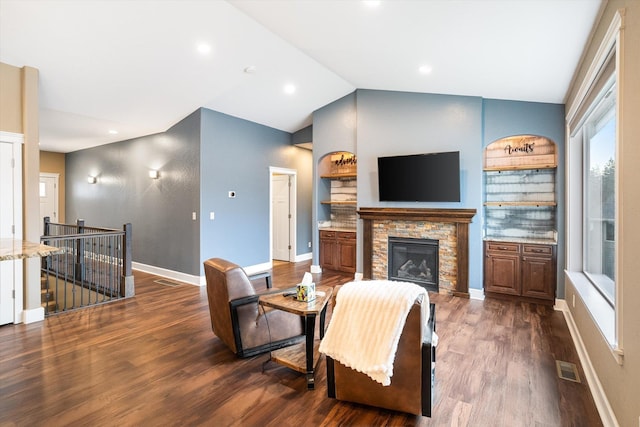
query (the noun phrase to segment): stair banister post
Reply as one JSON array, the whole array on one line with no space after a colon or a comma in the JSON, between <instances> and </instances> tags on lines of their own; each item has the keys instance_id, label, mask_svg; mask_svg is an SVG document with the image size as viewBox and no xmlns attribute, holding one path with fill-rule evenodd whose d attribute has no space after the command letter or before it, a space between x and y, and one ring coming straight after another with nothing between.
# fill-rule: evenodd
<instances>
[{"instance_id":1,"label":"stair banister post","mask_svg":"<svg viewBox=\"0 0 640 427\"><path fill-rule=\"evenodd\" d=\"M122 238L123 239L122 246L122 254L123 264L120 288L121 296L128 297L135 296L134 279L132 272L132 223L128 223L123 225L124 234Z\"/></svg>"}]
</instances>

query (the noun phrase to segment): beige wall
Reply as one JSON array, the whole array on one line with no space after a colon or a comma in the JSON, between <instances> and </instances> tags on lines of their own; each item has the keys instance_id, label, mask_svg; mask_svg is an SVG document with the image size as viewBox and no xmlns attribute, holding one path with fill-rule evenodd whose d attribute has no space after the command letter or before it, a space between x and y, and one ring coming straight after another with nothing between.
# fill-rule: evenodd
<instances>
[{"instance_id":1,"label":"beige wall","mask_svg":"<svg viewBox=\"0 0 640 427\"><path fill-rule=\"evenodd\" d=\"M22 81L21 69L4 63L0 63L0 131L16 133L22 133L22 97L21 95Z\"/></svg>"},{"instance_id":2,"label":"beige wall","mask_svg":"<svg viewBox=\"0 0 640 427\"><path fill-rule=\"evenodd\" d=\"M567 112L574 101L578 89L612 20L616 10L625 8L623 39L621 54L621 79L618 83L622 92L619 101L620 115L618 166L620 174L619 187L619 243L617 280L622 288L618 309L622 312L620 325L623 332L622 349L624 353L623 364L619 365L613 356L609 346L594 323L571 283L567 281L567 302L575 293L576 305L571 311L591 361L620 426L638 426L640 414L640 284L640 263L638 259L640 248L640 194L637 187L640 180L640 169L637 164L640 159L640 70L640 0L610 0L605 9L570 92L567 104Z\"/></svg>"},{"instance_id":3,"label":"beige wall","mask_svg":"<svg viewBox=\"0 0 640 427\"><path fill-rule=\"evenodd\" d=\"M5 132L22 133L24 141L22 148L23 226L23 234L22 239L33 242L39 242L40 234L39 207L39 114L39 73L37 69L25 66L20 68L6 64L0 62L0 130ZM41 311L39 275L40 275L40 260L36 258L27 258L24 262L24 297L25 321L39 320L43 315Z\"/></svg>"},{"instance_id":4,"label":"beige wall","mask_svg":"<svg viewBox=\"0 0 640 427\"><path fill-rule=\"evenodd\" d=\"M55 173L59 174L59 181L58 194L59 198L58 215L58 221L65 224L65 154L63 153L40 151L40 173Z\"/></svg>"}]
</instances>

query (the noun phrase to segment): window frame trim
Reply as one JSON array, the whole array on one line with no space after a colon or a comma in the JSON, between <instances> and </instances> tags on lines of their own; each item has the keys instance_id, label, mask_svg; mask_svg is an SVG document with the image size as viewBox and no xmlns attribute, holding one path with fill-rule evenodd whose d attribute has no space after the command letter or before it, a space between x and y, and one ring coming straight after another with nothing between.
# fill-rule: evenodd
<instances>
[{"instance_id":1,"label":"window frame trim","mask_svg":"<svg viewBox=\"0 0 640 427\"><path fill-rule=\"evenodd\" d=\"M583 104L589 101L590 91L599 78L599 74L607 62L612 50L615 50L616 118L616 196L616 228L615 233L616 247L615 268L615 306L613 310L614 322L613 341L610 333L606 333L588 304L585 304L594 323L601 333L617 363L623 364L623 289L624 278L619 265L623 255L620 237L624 235L620 209L623 199L619 186L622 168L620 150L622 143L622 135L620 131L623 115L624 59L621 54L624 50L624 25L625 9L618 9L614 16L567 112L566 119L568 150L566 161L568 176L567 190L565 199L567 204L566 221L569 225L569 216L575 212L570 206L570 200L575 200L575 192L584 193L583 183L576 184L571 181L576 177L569 174L574 164L576 155L574 146L576 137L582 133L584 122L588 115L584 113ZM565 232L567 239L567 264L565 272L566 279L570 281L585 303L585 296L576 282L588 279L583 270L584 244L583 214L584 206L580 202L580 226L578 231L569 226ZM576 250L579 254L580 263L574 264ZM579 194L580 199L584 202L584 194ZM581 134L579 140L583 145L583 139ZM583 159L581 146L579 156ZM579 238L573 235L580 232ZM584 176L581 170L580 177ZM576 116L582 112L581 117Z\"/></svg>"}]
</instances>

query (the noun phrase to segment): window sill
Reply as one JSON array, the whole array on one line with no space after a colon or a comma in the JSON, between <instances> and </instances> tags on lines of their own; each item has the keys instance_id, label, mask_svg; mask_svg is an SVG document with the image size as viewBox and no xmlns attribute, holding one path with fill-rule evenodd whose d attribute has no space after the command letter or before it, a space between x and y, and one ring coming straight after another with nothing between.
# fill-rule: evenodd
<instances>
[{"instance_id":1,"label":"window sill","mask_svg":"<svg viewBox=\"0 0 640 427\"><path fill-rule=\"evenodd\" d=\"M565 271L566 276L572 284L586 307L594 323L601 332L618 364L622 365L622 350L617 346L616 327L616 315L615 310L606 300L594 287L584 273L572 271Z\"/></svg>"}]
</instances>

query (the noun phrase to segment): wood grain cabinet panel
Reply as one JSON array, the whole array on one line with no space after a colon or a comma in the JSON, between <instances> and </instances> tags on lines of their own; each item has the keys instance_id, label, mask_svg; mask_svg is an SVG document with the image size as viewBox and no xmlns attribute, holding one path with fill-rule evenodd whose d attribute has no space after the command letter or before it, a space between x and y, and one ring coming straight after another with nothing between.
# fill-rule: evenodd
<instances>
[{"instance_id":1,"label":"wood grain cabinet panel","mask_svg":"<svg viewBox=\"0 0 640 427\"><path fill-rule=\"evenodd\" d=\"M556 275L556 245L524 244L509 242L494 242L486 241L485 246L485 256L484 287L486 296L494 296L507 295L537 302L547 303L555 301Z\"/></svg>"},{"instance_id":2,"label":"wood grain cabinet panel","mask_svg":"<svg viewBox=\"0 0 640 427\"><path fill-rule=\"evenodd\" d=\"M353 273L356 271L356 232L342 232L328 231L320 230L320 264L322 268Z\"/></svg>"},{"instance_id":3,"label":"wood grain cabinet panel","mask_svg":"<svg viewBox=\"0 0 640 427\"><path fill-rule=\"evenodd\" d=\"M485 259L485 291L514 295L520 295L521 291L520 286L520 255L517 253L506 252L502 253L498 251L487 251Z\"/></svg>"}]
</instances>

